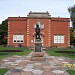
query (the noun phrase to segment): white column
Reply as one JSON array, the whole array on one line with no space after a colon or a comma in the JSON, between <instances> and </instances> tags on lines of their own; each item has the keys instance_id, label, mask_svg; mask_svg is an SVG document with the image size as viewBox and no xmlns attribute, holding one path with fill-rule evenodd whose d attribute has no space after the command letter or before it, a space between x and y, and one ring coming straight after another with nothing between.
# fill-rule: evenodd
<instances>
[{"instance_id":1,"label":"white column","mask_svg":"<svg viewBox=\"0 0 75 75\"><path fill-rule=\"evenodd\" d=\"M29 18L27 21L27 46L29 46Z\"/></svg>"},{"instance_id":2,"label":"white column","mask_svg":"<svg viewBox=\"0 0 75 75\"><path fill-rule=\"evenodd\" d=\"M70 46L70 22L68 22L68 46Z\"/></svg>"},{"instance_id":3,"label":"white column","mask_svg":"<svg viewBox=\"0 0 75 75\"><path fill-rule=\"evenodd\" d=\"M51 44L51 20L49 18L49 23L48 34L48 45L50 48Z\"/></svg>"},{"instance_id":4,"label":"white column","mask_svg":"<svg viewBox=\"0 0 75 75\"><path fill-rule=\"evenodd\" d=\"M9 38L10 26L10 22L8 22L8 46L9 44L9 39L11 38Z\"/></svg>"}]
</instances>

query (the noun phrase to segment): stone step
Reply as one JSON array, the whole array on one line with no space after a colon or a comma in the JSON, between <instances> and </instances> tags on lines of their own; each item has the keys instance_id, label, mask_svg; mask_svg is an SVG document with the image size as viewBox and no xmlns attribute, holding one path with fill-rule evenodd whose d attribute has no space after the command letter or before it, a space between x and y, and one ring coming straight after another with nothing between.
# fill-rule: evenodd
<instances>
[{"instance_id":1,"label":"stone step","mask_svg":"<svg viewBox=\"0 0 75 75\"><path fill-rule=\"evenodd\" d=\"M31 56L30 61L45 61L46 60L45 57L32 57Z\"/></svg>"},{"instance_id":2,"label":"stone step","mask_svg":"<svg viewBox=\"0 0 75 75\"><path fill-rule=\"evenodd\" d=\"M43 57L44 56L44 52L33 52L32 55L32 57Z\"/></svg>"}]
</instances>

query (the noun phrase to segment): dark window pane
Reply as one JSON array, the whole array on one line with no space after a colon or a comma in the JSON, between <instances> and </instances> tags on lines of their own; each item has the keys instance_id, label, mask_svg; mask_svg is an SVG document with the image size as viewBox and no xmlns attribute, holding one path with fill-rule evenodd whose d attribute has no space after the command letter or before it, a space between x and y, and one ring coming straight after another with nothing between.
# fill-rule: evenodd
<instances>
[{"instance_id":1,"label":"dark window pane","mask_svg":"<svg viewBox=\"0 0 75 75\"><path fill-rule=\"evenodd\" d=\"M23 42L23 40L20 41Z\"/></svg>"},{"instance_id":2,"label":"dark window pane","mask_svg":"<svg viewBox=\"0 0 75 75\"><path fill-rule=\"evenodd\" d=\"M20 42L18 39L17 42Z\"/></svg>"},{"instance_id":3,"label":"dark window pane","mask_svg":"<svg viewBox=\"0 0 75 75\"><path fill-rule=\"evenodd\" d=\"M16 42L16 40L13 41Z\"/></svg>"}]
</instances>

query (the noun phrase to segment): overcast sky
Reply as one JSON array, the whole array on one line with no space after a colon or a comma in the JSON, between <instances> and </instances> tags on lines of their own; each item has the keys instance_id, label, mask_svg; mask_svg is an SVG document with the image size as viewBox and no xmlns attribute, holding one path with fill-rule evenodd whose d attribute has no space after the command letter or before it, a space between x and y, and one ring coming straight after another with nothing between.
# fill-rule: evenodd
<instances>
[{"instance_id":1,"label":"overcast sky","mask_svg":"<svg viewBox=\"0 0 75 75\"><path fill-rule=\"evenodd\" d=\"M38 12L44 12L48 11L52 17L59 17L57 16L62 17L68 17L69 19L70 16L67 9L68 9L69 6L73 6L73 5L75 1L73 0L0 0L0 24L1 22L2 21L9 17L16 17L20 16L24 17L28 15L27 14L31 11Z\"/></svg>"}]
</instances>

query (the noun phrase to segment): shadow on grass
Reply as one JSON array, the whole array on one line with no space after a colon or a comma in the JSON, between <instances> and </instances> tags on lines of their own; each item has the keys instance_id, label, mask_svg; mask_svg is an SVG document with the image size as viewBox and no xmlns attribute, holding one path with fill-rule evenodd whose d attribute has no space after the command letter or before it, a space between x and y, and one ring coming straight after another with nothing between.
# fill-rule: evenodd
<instances>
[{"instance_id":1,"label":"shadow on grass","mask_svg":"<svg viewBox=\"0 0 75 75\"><path fill-rule=\"evenodd\" d=\"M9 57L14 55L18 55L22 56L25 55L25 56L31 52L32 51L27 48L28 47L23 47L19 48L18 46L18 48L8 47L10 48L6 47L1 47L0 50L0 59L5 59L3 58Z\"/></svg>"},{"instance_id":2,"label":"shadow on grass","mask_svg":"<svg viewBox=\"0 0 75 75\"><path fill-rule=\"evenodd\" d=\"M47 50L47 53L51 56L64 56L69 58L73 60L75 60L75 48L51 48Z\"/></svg>"},{"instance_id":3,"label":"shadow on grass","mask_svg":"<svg viewBox=\"0 0 75 75\"><path fill-rule=\"evenodd\" d=\"M24 52L21 50L0 50L0 52Z\"/></svg>"},{"instance_id":4,"label":"shadow on grass","mask_svg":"<svg viewBox=\"0 0 75 75\"><path fill-rule=\"evenodd\" d=\"M60 53L67 54L75 56L75 51L55 51L53 52Z\"/></svg>"},{"instance_id":5,"label":"shadow on grass","mask_svg":"<svg viewBox=\"0 0 75 75\"><path fill-rule=\"evenodd\" d=\"M75 53L75 51L56 51L54 52L61 53Z\"/></svg>"},{"instance_id":6,"label":"shadow on grass","mask_svg":"<svg viewBox=\"0 0 75 75\"><path fill-rule=\"evenodd\" d=\"M13 52L23 52L23 50L0 50L0 55L7 55Z\"/></svg>"}]
</instances>

